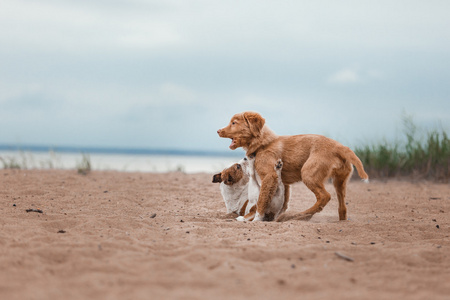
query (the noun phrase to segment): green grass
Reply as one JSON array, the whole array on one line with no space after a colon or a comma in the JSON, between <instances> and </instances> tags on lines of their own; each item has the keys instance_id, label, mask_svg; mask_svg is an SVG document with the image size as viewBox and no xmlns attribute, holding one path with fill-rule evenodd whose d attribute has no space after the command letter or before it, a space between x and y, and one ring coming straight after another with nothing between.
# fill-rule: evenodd
<instances>
[{"instance_id":1,"label":"green grass","mask_svg":"<svg viewBox=\"0 0 450 300\"><path fill-rule=\"evenodd\" d=\"M79 174L86 175L91 171L91 163L89 154L83 153L82 152L82 156L81 163L80 161L77 165L77 170Z\"/></svg>"},{"instance_id":2,"label":"green grass","mask_svg":"<svg viewBox=\"0 0 450 300\"><path fill-rule=\"evenodd\" d=\"M355 148L355 153L361 160L364 165L366 171L371 178L406 176L411 176L415 178L429 179L444 182L448 182L450 178L450 140L446 132L442 129L434 129L421 133L415 125L411 117L403 117L403 139L392 142L384 141L374 144L361 146Z\"/></svg>"}]
</instances>

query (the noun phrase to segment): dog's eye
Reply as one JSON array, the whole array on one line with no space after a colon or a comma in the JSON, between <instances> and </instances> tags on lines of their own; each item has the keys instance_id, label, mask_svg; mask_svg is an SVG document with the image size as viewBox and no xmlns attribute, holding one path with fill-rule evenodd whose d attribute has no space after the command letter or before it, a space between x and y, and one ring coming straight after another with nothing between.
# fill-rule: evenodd
<instances>
[{"instance_id":1,"label":"dog's eye","mask_svg":"<svg viewBox=\"0 0 450 300\"><path fill-rule=\"evenodd\" d=\"M233 182L233 179L230 175L228 178L228 182Z\"/></svg>"},{"instance_id":2,"label":"dog's eye","mask_svg":"<svg viewBox=\"0 0 450 300\"><path fill-rule=\"evenodd\" d=\"M241 169L241 165L239 164L237 164L237 169Z\"/></svg>"},{"instance_id":3,"label":"dog's eye","mask_svg":"<svg viewBox=\"0 0 450 300\"><path fill-rule=\"evenodd\" d=\"M236 123L237 122L232 122L232 125L235 125Z\"/></svg>"}]
</instances>

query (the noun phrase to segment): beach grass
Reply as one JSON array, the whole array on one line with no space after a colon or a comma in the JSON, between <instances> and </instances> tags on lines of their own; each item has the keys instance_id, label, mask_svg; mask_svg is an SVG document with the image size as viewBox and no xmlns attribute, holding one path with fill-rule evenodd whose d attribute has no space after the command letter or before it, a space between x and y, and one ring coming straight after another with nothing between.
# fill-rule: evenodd
<instances>
[{"instance_id":1,"label":"beach grass","mask_svg":"<svg viewBox=\"0 0 450 300\"><path fill-rule=\"evenodd\" d=\"M0 160L2 164L4 169L22 169L23 167L23 165L14 157L0 157Z\"/></svg>"},{"instance_id":2,"label":"beach grass","mask_svg":"<svg viewBox=\"0 0 450 300\"><path fill-rule=\"evenodd\" d=\"M34 154L28 151L18 150L17 153L7 154L0 157L0 162L4 170L5 169L64 169L64 164L60 155L51 149L48 153L48 157L44 158L36 158ZM76 169L90 170L90 163L89 156L82 153L82 157L81 162L77 163Z\"/></svg>"},{"instance_id":3,"label":"beach grass","mask_svg":"<svg viewBox=\"0 0 450 300\"><path fill-rule=\"evenodd\" d=\"M356 155L360 158L367 172L371 178L380 178L406 176L410 176L415 178L435 180L442 182L448 182L450 178L450 140L448 135L443 128L433 129L426 131L420 130L414 123L411 117L403 116L403 138L391 142L384 140L380 142L356 147L355 150Z\"/></svg>"},{"instance_id":4,"label":"beach grass","mask_svg":"<svg viewBox=\"0 0 450 300\"><path fill-rule=\"evenodd\" d=\"M31 169L71 169L76 171L80 174L85 175L94 170L108 170L127 171L130 163L140 171L149 172L177 172L186 173L187 166L183 163L167 161L164 164L165 159L160 158L162 162L153 157L150 161L143 156L138 155L139 159L131 155L122 160L122 164L110 161L118 158L113 156L107 158L105 163L105 158L98 154L92 159L90 153L80 152L78 157L74 157L78 154L69 153L69 158L66 154L56 152L51 149L48 153L42 152L36 153L29 151L18 150L13 152L4 153L0 153L0 168L7 169L20 169L24 170ZM208 158L205 157L205 162L208 163ZM185 160L190 160L188 155ZM121 158L119 155L119 163ZM98 162L99 158L101 162Z\"/></svg>"},{"instance_id":5,"label":"beach grass","mask_svg":"<svg viewBox=\"0 0 450 300\"><path fill-rule=\"evenodd\" d=\"M25 169L29 168L34 165L35 165L35 161L33 155L30 153L20 150L17 156L14 156L0 157L0 160L3 165L4 170L5 169Z\"/></svg>"},{"instance_id":6,"label":"beach grass","mask_svg":"<svg viewBox=\"0 0 450 300\"><path fill-rule=\"evenodd\" d=\"M91 171L91 162L89 154L83 153L82 152L82 157L80 162L78 162L76 167L79 174L86 175Z\"/></svg>"}]
</instances>

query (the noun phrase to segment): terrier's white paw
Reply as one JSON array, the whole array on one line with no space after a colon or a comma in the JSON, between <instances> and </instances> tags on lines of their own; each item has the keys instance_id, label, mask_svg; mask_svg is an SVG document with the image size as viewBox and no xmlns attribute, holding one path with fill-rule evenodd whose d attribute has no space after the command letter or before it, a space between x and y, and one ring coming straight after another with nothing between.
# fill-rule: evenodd
<instances>
[{"instance_id":1,"label":"terrier's white paw","mask_svg":"<svg viewBox=\"0 0 450 300\"><path fill-rule=\"evenodd\" d=\"M258 213L256 213L254 218L252 222L263 221L263 216L262 216Z\"/></svg>"},{"instance_id":2,"label":"terrier's white paw","mask_svg":"<svg viewBox=\"0 0 450 300\"><path fill-rule=\"evenodd\" d=\"M235 219L238 221L245 221L245 218L242 216L240 216Z\"/></svg>"}]
</instances>

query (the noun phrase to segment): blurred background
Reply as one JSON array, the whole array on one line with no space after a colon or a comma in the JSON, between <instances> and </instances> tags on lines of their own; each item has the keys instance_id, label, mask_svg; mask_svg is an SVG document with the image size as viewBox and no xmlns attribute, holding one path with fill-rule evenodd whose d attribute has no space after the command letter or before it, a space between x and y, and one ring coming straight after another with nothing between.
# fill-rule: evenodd
<instances>
[{"instance_id":1,"label":"blurred background","mask_svg":"<svg viewBox=\"0 0 450 300\"><path fill-rule=\"evenodd\" d=\"M404 117L411 119L418 128L446 131L450 129L450 1L443 1L256 1L94 0L52 1L0 0L0 147L3 152L3 160L17 150L41 152L60 148L67 152L116 152L135 155L130 149L138 149L148 155L175 155L208 156L244 155L243 150L229 151L230 140L218 138L216 131L227 124L233 114L246 110L259 111L277 134L317 133L326 135L353 148L383 140L397 140L402 134Z\"/></svg>"}]
</instances>

